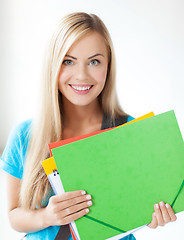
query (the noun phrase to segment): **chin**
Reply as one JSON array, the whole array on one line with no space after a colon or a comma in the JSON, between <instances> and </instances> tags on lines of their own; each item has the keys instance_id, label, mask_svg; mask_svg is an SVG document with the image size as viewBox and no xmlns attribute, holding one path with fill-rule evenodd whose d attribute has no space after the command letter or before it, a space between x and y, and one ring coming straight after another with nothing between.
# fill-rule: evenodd
<instances>
[{"instance_id":1,"label":"chin","mask_svg":"<svg viewBox=\"0 0 184 240\"><path fill-rule=\"evenodd\" d=\"M73 97L69 98L64 97L64 102L65 100L66 105L72 105L81 107L90 106L91 104L95 104L96 102L97 100L98 102L98 96L94 97L93 95L93 98L87 97L89 98L85 97L81 98L81 97L77 99L76 96L74 99Z\"/></svg>"},{"instance_id":2,"label":"chin","mask_svg":"<svg viewBox=\"0 0 184 240\"><path fill-rule=\"evenodd\" d=\"M84 103L85 102L81 103L77 102L78 103L72 103L73 105L81 107L89 106L90 104L91 103L93 102L86 102Z\"/></svg>"}]
</instances>

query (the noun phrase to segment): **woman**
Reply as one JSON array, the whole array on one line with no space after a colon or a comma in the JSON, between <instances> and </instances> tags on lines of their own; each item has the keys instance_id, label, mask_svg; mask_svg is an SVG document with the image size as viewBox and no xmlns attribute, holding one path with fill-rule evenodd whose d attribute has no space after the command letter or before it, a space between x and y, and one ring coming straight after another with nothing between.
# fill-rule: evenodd
<instances>
[{"instance_id":1,"label":"woman","mask_svg":"<svg viewBox=\"0 0 184 240\"><path fill-rule=\"evenodd\" d=\"M58 25L53 35L46 52L45 61L42 80L43 80L41 106L36 120L22 123L14 129L9 139L1 160L1 167L7 172L9 215L10 222L13 228L18 231L27 232L27 239L54 239L59 231L60 225L65 225L83 216L89 212L89 208L92 204L91 196L82 189L74 192L68 192L58 196L54 196L47 178L41 165L41 161L49 157L48 143L97 131L101 129L108 128L119 125L133 119L122 110L118 103L115 87L115 63L113 47L108 31L102 21L95 14L77 13L66 15ZM153 228L171 221L175 221L176 217L171 207L161 202L154 205L155 211L152 217L152 222L148 225ZM134 239L134 235L131 235L123 239ZM71 234L69 239L72 239Z\"/></svg>"}]
</instances>

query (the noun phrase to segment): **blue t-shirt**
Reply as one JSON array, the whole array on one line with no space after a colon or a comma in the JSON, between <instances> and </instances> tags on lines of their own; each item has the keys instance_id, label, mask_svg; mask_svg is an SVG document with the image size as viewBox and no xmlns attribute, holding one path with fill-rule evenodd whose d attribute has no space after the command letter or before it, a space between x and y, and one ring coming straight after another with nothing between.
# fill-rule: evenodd
<instances>
[{"instance_id":1,"label":"blue t-shirt","mask_svg":"<svg viewBox=\"0 0 184 240\"><path fill-rule=\"evenodd\" d=\"M10 134L5 148L2 156L0 159L0 168L1 168L8 173L13 176L22 180L24 168L25 167L26 155L30 140L31 132L31 127L32 121L28 120L22 123L21 123L14 128L13 129ZM50 226L50 227L43 229L43 230L32 233L28 233L27 235L27 239L32 240L54 240L59 230L60 226ZM135 240L135 238L132 234L128 236L121 239L125 240ZM134 119L132 117L128 117L127 122L128 122ZM67 240L71 240L73 239L71 235L70 236Z\"/></svg>"}]
</instances>

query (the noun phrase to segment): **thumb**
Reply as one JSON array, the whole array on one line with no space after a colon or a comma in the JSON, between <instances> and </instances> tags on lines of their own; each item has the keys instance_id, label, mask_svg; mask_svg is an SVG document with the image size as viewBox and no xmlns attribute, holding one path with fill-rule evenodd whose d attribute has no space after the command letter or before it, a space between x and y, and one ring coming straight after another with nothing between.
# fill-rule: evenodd
<instances>
[{"instance_id":1,"label":"thumb","mask_svg":"<svg viewBox=\"0 0 184 240\"><path fill-rule=\"evenodd\" d=\"M156 228L158 225L156 214L155 211L152 215L152 221L149 225L148 223L148 227L152 228Z\"/></svg>"}]
</instances>

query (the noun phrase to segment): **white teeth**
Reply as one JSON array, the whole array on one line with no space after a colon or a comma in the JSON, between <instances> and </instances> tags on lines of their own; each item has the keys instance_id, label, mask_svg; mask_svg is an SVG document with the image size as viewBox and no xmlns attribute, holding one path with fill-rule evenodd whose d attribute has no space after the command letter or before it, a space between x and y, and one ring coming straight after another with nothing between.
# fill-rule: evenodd
<instances>
[{"instance_id":1,"label":"white teeth","mask_svg":"<svg viewBox=\"0 0 184 240\"><path fill-rule=\"evenodd\" d=\"M85 90L89 90L90 89L90 85L89 87L79 87L70 85L73 86L71 87L77 90L84 91Z\"/></svg>"}]
</instances>

